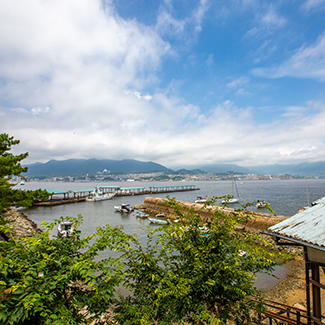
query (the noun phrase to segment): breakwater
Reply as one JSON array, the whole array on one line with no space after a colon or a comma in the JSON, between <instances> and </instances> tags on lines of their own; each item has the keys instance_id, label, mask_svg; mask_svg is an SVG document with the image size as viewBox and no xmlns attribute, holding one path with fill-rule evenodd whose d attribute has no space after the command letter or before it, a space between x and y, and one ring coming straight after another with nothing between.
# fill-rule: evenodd
<instances>
[{"instance_id":1,"label":"breakwater","mask_svg":"<svg viewBox=\"0 0 325 325\"><path fill-rule=\"evenodd\" d=\"M288 216L278 215L273 215L269 213L264 213L248 211L243 210L241 213L252 214L255 216L247 220L245 227L256 230L256 231L265 230L273 225L278 223L283 220L288 218ZM167 219L173 220L177 218L174 214L174 208L166 205L166 199L154 197L146 197L144 201L143 205L136 206L135 208L144 208L146 212L153 215L158 214L164 215ZM204 206L203 204L179 201L180 205L184 207L184 212L187 209L193 209L199 213L203 220L209 220L214 212L217 210L222 211L226 215L230 215L235 212L235 209L229 207L211 206Z\"/></svg>"},{"instance_id":2,"label":"breakwater","mask_svg":"<svg viewBox=\"0 0 325 325\"><path fill-rule=\"evenodd\" d=\"M151 186L148 189L144 187L130 187L108 186L97 186L103 193L109 193L114 192L116 197L132 196L139 195L147 195L163 193L169 193L190 191L201 190L194 185L188 185L182 184L180 185ZM50 194L49 200L43 201L37 201L32 204L35 206L52 206L64 204L75 203L86 201L86 199L95 189L73 190L68 190L64 191L56 188L52 188L50 189L46 189Z\"/></svg>"}]
</instances>

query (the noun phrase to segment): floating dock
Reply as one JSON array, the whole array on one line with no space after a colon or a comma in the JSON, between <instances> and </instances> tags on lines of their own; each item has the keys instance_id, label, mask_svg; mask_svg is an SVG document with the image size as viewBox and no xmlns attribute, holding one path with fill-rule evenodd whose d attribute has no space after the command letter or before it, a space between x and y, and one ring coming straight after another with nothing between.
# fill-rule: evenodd
<instances>
[{"instance_id":1,"label":"floating dock","mask_svg":"<svg viewBox=\"0 0 325 325\"><path fill-rule=\"evenodd\" d=\"M116 192L116 197L123 196L146 195L152 194L167 193L190 191L199 190L195 185L187 185L184 184L180 185L156 186L152 186L148 188L142 187L130 187L108 186L97 186L105 193ZM59 189L53 188L43 189L50 193L49 199L45 201L38 201L33 203L33 206L51 206L63 204L74 203L86 201L86 197L88 197L95 189L74 190L70 190L64 191Z\"/></svg>"}]
</instances>

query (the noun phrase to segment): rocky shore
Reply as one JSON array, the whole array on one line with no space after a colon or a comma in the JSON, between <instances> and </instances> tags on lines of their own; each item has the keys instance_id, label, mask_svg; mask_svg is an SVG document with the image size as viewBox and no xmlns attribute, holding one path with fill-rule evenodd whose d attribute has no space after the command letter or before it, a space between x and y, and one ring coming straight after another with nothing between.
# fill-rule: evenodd
<instances>
[{"instance_id":1,"label":"rocky shore","mask_svg":"<svg viewBox=\"0 0 325 325\"><path fill-rule=\"evenodd\" d=\"M23 213L15 209L10 209L1 216L8 222L7 224L8 226L13 228L12 232L12 236L17 237L30 237L37 233L40 233L42 230L38 228L37 224L31 220ZM0 233L0 238L1 240L1 236L3 240L10 238L10 234L6 233L2 233L1 235Z\"/></svg>"}]
</instances>

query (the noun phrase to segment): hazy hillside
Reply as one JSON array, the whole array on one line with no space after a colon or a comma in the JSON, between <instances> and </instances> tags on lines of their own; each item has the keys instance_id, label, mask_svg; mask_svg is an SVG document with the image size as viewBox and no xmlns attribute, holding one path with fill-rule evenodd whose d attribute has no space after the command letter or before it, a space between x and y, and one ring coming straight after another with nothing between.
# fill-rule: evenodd
<instances>
[{"instance_id":1,"label":"hazy hillside","mask_svg":"<svg viewBox=\"0 0 325 325\"><path fill-rule=\"evenodd\" d=\"M254 167L250 167L251 171L258 174L273 174L271 175L285 174L305 176L320 176L325 175L325 162L319 161L320 162L304 163L299 164L281 165L277 164L273 165L258 166Z\"/></svg>"},{"instance_id":2,"label":"hazy hillside","mask_svg":"<svg viewBox=\"0 0 325 325\"><path fill-rule=\"evenodd\" d=\"M200 169L201 171L208 172L218 172L222 173L226 172L243 173L247 174L252 173L250 169L238 166L239 165L231 164L213 164L211 165L204 165L187 167L187 169Z\"/></svg>"},{"instance_id":3,"label":"hazy hillside","mask_svg":"<svg viewBox=\"0 0 325 325\"><path fill-rule=\"evenodd\" d=\"M131 159L117 160L77 159L62 160L64 161L51 160L46 163L38 163L27 165L29 171L24 175L29 176L69 176L91 174L95 174L99 172L103 172L105 169L111 173L125 173L148 172L165 171L167 168L159 164L152 162L143 162Z\"/></svg>"},{"instance_id":4,"label":"hazy hillside","mask_svg":"<svg viewBox=\"0 0 325 325\"><path fill-rule=\"evenodd\" d=\"M282 175L286 174L304 176L321 176L325 175L325 162L321 161L319 162L307 163L295 164L283 165L279 164L258 166L243 167L233 164L217 164L201 166L195 166L187 167L187 169L191 169L198 168L204 171L209 172L227 172L231 171L235 173L256 174L260 174L264 175L268 174L273 175Z\"/></svg>"},{"instance_id":5,"label":"hazy hillside","mask_svg":"<svg viewBox=\"0 0 325 325\"><path fill-rule=\"evenodd\" d=\"M186 169L180 168L175 172L160 164L152 162L143 162L131 159L118 160L78 159L70 159L62 161L51 160L46 163L38 163L27 165L28 169L26 176L69 176L91 174L95 174L99 172L103 172L105 169L112 174L135 173L146 172L171 171L172 173L193 175L202 174L209 172L221 173L230 172L248 174L264 174L277 175L286 174L304 176L321 176L325 175L325 162L322 161L313 163L308 163L284 165L279 164L259 166L254 166L245 168L234 164L219 164L195 166L187 166Z\"/></svg>"}]
</instances>

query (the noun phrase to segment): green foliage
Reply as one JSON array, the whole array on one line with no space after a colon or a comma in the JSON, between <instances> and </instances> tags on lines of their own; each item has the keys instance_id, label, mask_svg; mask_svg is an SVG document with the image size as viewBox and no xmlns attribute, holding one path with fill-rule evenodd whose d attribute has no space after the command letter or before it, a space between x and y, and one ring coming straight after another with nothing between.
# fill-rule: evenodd
<instances>
[{"instance_id":1,"label":"green foliage","mask_svg":"<svg viewBox=\"0 0 325 325\"><path fill-rule=\"evenodd\" d=\"M8 134L2 133L4 134L0 134L0 214L4 212L7 208L13 205L26 207L31 206L35 199L40 200L44 200L48 198L48 194L45 190L28 191L24 191L17 189L12 189L16 184L8 182L13 176L20 176L22 172L27 172L27 167L22 167L20 162L28 156L28 153L24 153L16 156L9 152L12 146L19 144L20 140L14 140L14 137L10 137Z\"/></svg>"},{"instance_id":2,"label":"green foliage","mask_svg":"<svg viewBox=\"0 0 325 325\"><path fill-rule=\"evenodd\" d=\"M115 288L121 281L121 267L118 258L109 258L98 261L94 260L100 251L107 249L115 250L123 244L126 248L129 236L123 234L120 227L114 228L110 226L99 228L94 235L81 239L79 231L75 231L73 237L69 238L50 237L50 231L60 222L65 220L62 218L53 224L45 224L45 232L30 238L13 238L6 242L0 242L0 324L87 324L97 318L99 314L105 311L112 301ZM81 215L77 218L64 218L72 222L75 230L82 220ZM86 306L90 317L86 319L86 315L79 311Z\"/></svg>"},{"instance_id":3,"label":"green foliage","mask_svg":"<svg viewBox=\"0 0 325 325\"><path fill-rule=\"evenodd\" d=\"M30 238L13 238L6 242L0 242L0 324L88 324L95 320L110 307L114 306L115 318L122 325L177 324L227 324L230 319L235 324L252 324L251 313L253 307L261 307L255 298L260 294L253 284L256 272L271 272L273 267L284 262L287 255L280 253L275 253L262 238L256 234L237 230L238 226L246 222L248 216L236 210L230 215L226 215L218 208L213 212L213 207L204 206L211 209L212 217L204 221L198 212L181 205L171 198L165 203L173 208L180 221L172 225L146 229L147 243L143 246L136 237L125 234L122 228L108 225L98 228L94 235L81 238L78 228L82 220L81 215L77 218L62 218L51 224L44 223L45 231ZM74 222L74 236L70 238L50 237L57 224L65 220ZM126 294L117 296L117 290L124 287ZM107 258L100 259L98 253L104 250ZM79 312L87 307L87 314ZM6 226L2 226L3 231L9 232ZM257 244L263 242L264 248Z\"/></svg>"},{"instance_id":4,"label":"green foliage","mask_svg":"<svg viewBox=\"0 0 325 325\"><path fill-rule=\"evenodd\" d=\"M266 250L256 245L256 241L264 241L255 234L250 234L244 231L236 231L237 226L246 221L247 217L236 212L231 216L227 216L218 209L210 220L204 222L198 212L188 208L180 206L175 200L169 200L168 205L174 208L181 221L171 226L161 227L155 230L147 229L148 235L147 247L141 247L140 243L136 242L134 247L125 252L126 273L125 283L131 292L129 296L120 298L117 310L119 314L118 318L122 324L170 324L174 322L183 323L226 324L228 320L232 320L237 324L251 324L251 308L256 304L251 298L259 293L254 284L255 272L271 272L274 265L281 264L285 255Z\"/></svg>"}]
</instances>

